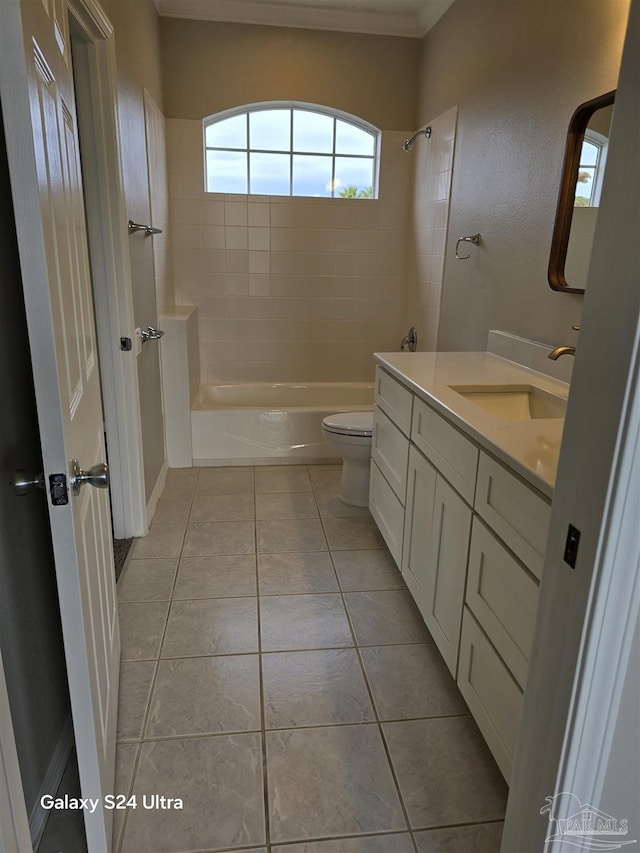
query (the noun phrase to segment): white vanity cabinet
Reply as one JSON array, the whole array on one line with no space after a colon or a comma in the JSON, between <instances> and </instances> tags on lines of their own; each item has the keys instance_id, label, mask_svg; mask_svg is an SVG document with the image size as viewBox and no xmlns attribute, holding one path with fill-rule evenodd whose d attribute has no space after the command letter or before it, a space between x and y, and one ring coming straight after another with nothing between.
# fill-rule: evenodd
<instances>
[{"instance_id":1,"label":"white vanity cabinet","mask_svg":"<svg viewBox=\"0 0 640 853\"><path fill-rule=\"evenodd\" d=\"M402 566L402 574L444 660L455 679L456 674L472 510L418 450L411 445L409 457Z\"/></svg>"},{"instance_id":2,"label":"white vanity cabinet","mask_svg":"<svg viewBox=\"0 0 640 853\"><path fill-rule=\"evenodd\" d=\"M457 683L507 782L510 778L535 621L538 595L551 509L547 499L487 452L380 366L376 372L376 399L372 448L370 509L442 656Z\"/></svg>"}]
</instances>

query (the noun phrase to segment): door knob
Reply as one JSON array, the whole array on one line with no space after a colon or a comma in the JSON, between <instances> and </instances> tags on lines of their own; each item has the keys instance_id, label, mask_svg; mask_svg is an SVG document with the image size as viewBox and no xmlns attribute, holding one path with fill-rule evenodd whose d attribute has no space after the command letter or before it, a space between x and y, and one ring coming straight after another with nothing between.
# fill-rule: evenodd
<instances>
[{"instance_id":1,"label":"door knob","mask_svg":"<svg viewBox=\"0 0 640 853\"><path fill-rule=\"evenodd\" d=\"M24 471L19 469L15 471L14 478L11 484L16 495L23 496L31 492L37 488L44 490L45 488L44 474L42 472L38 475L28 474Z\"/></svg>"},{"instance_id":2,"label":"door knob","mask_svg":"<svg viewBox=\"0 0 640 853\"><path fill-rule=\"evenodd\" d=\"M81 468L77 459L73 459L71 463L71 474L69 482L72 494L76 496L79 494L81 487L86 483L97 488L108 488L109 484L109 470L106 463L100 463L93 466L86 471Z\"/></svg>"}]
</instances>

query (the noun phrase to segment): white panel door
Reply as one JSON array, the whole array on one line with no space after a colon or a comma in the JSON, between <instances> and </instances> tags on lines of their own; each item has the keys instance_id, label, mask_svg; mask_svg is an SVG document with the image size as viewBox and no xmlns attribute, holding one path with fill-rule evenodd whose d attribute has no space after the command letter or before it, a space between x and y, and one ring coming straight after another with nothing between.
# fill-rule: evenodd
<instances>
[{"instance_id":1,"label":"white panel door","mask_svg":"<svg viewBox=\"0 0 640 853\"><path fill-rule=\"evenodd\" d=\"M3 113L11 177L38 412L74 726L83 797L100 798L113 790L119 654L119 642L108 491L85 484L75 496L70 488L73 458L85 469L105 461L102 405L87 246L66 3L37 0L4 0L0 45ZM98 808L93 815L84 812L89 850L93 853L110 850L111 812ZM69 483L68 502L57 503L49 482L52 475L64 475Z\"/></svg>"}]
</instances>

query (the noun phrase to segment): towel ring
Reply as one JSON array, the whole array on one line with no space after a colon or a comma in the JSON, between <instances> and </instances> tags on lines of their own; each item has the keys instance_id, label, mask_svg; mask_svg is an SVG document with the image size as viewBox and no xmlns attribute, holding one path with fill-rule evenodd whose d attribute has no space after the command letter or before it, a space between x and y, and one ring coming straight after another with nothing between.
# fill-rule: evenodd
<instances>
[{"instance_id":1,"label":"towel ring","mask_svg":"<svg viewBox=\"0 0 640 853\"><path fill-rule=\"evenodd\" d=\"M470 258L470 255L463 256L459 255L458 249L461 242L468 242L477 245L481 242L481 235L482 234L478 233L472 236L460 237L457 240L455 250L455 256L457 260L465 260Z\"/></svg>"}]
</instances>

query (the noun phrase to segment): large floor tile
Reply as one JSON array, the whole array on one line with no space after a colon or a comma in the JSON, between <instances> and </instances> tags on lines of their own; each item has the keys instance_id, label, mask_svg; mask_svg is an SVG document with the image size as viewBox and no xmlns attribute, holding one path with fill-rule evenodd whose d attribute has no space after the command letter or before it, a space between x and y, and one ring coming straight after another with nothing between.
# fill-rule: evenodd
<instances>
[{"instance_id":1,"label":"large floor tile","mask_svg":"<svg viewBox=\"0 0 640 853\"><path fill-rule=\"evenodd\" d=\"M390 590L386 591L356 592L345 593L344 597L353 626L358 645L376 645L431 642L432 641L420 614L409 592L405 590Z\"/></svg>"},{"instance_id":2,"label":"large floor tile","mask_svg":"<svg viewBox=\"0 0 640 853\"><path fill-rule=\"evenodd\" d=\"M364 666L380 719L391 720L466 714L468 709L449 671L434 644L414 644L410 645L394 645L363 648L361 652Z\"/></svg>"},{"instance_id":3,"label":"large floor tile","mask_svg":"<svg viewBox=\"0 0 640 853\"><path fill-rule=\"evenodd\" d=\"M407 829L378 728L374 725L358 725L267 732L267 765L271 838L272 842L297 841L306 839Z\"/></svg>"},{"instance_id":4,"label":"large floor tile","mask_svg":"<svg viewBox=\"0 0 640 853\"><path fill-rule=\"evenodd\" d=\"M263 654L263 685L266 728L290 728L302 726L320 726L341 723L369 722L375 719L368 692L355 649L305 651Z\"/></svg>"},{"instance_id":5,"label":"large floor tile","mask_svg":"<svg viewBox=\"0 0 640 853\"><path fill-rule=\"evenodd\" d=\"M261 642L263 651L278 651L346 647L353 646L353 640L340 594L315 594L306 595L265 596L260 599L261 629Z\"/></svg>"},{"instance_id":6,"label":"large floor tile","mask_svg":"<svg viewBox=\"0 0 640 853\"><path fill-rule=\"evenodd\" d=\"M174 558L180 555L185 533L185 524L152 524L147 535L134 540L131 550L131 557L136 559L151 558Z\"/></svg>"},{"instance_id":7,"label":"large floor tile","mask_svg":"<svg viewBox=\"0 0 640 853\"><path fill-rule=\"evenodd\" d=\"M337 551L333 553L333 560L341 588L346 591L401 589L407 588L400 572L388 550L384 548L379 550L363 550Z\"/></svg>"},{"instance_id":8,"label":"large floor tile","mask_svg":"<svg viewBox=\"0 0 640 853\"><path fill-rule=\"evenodd\" d=\"M253 521L239 521L231 522L194 523L188 525L183 552L183 557L241 554L248 554L255 553L255 530Z\"/></svg>"},{"instance_id":9,"label":"large floor tile","mask_svg":"<svg viewBox=\"0 0 640 853\"><path fill-rule=\"evenodd\" d=\"M326 518L370 517L370 513L368 507L363 507L353 506L345 503L340 499L338 491L332 492L327 492L317 491L315 495L318 507L321 517Z\"/></svg>"},{"instance_id":10,"label":"large floor tile","mask_svg":"<svg viewBox=\"0 0 640 853\"><path fill-rule=\"evenodd\" d=\"M194 498L189 519L191 523L198 522L216 522L253 520L255 514L254 505L254 496L250 493L235 493L226 495L218 494L199 494Z\"/></svg>"},{"instance_id":11,"label":"large floor tile","mask_svg":"<svg viewBox=\"0 0 640 853\"><path fill-rule=\"evenodd\" d=\"M154 524L169 524L174 523L185 524L187 521L192 501L192 497L190 493L179 492L174 495L166 495L166 490L158 503L152 520ZM192 484L195 485L195 479Z\"/></svg>"},{"instance_id":12,"label":"large floor tile","mask_svg":"<svg viewBox=\"0 0 640 853\"><path fill-rule=\"evenodd\" d=\"M507 786L475 724L470 717L447 717L413 721L384 723L383 730L411 826L417 829L454 824L500 820L504 816L507 794Z\"/></svg>"},{"instance_id":13,"label":"large floor tile","mask_svg":"<svg viewBox=\"0 0 640 853\"><path fill-rule=\"evenodd\" d=\"M340 591L329 552L289 552L276 554L258 554L258 571L260 594L265 595L303 593L314 593Z\"/></svg>"},{"instance_id":14,"label":"large floor tile","mask_svg":"<svg viewBox=\"0 0 640 853\"><path fill-rule=\"evenodd\" d=\"M307 468L313 489L316 493L325 492L338 492L340 489L342 470L342 465L337 465L329 464L327 465L309 465Z\"/></svg>"},{"instance_id":15,"label":"large floor tile","mask_svg":"<svg viewBox=\"0 0 640 853\"><path fill-rule=\"evenodd\" d=\"M324 551L328 550L320 519L298 519L296 520L283 520L257 521L257 549L259 553L299 552L306 551Z\"/></svg>"},{"instance_id":16,"label":"large floor tile","mask_svg":"<svg viewBox=\"0 0 640 853\"><path fill-rule=\"evenodd\" d=\"M227 599L205 599L173 602L169 616L165 638L162 649L162 658L250 653L258 651L256 598L229 598Z\"/></svg>"},{"instance_id":17,"label":"large floor tile","mask_svg":"<svg viewBox=\"0 0 640 853\"><path fill-rule=\"evenodd\" d=\"M419 853L500 853L500 848L503 830L503 822L452 827L416 833L415 838Z\"/></svg>"},{"instance_id":18,"label":"large floor tile","mask_svg":"<svg viewBox=\"0 0 640 853\"><path fill-rule=\"evenodd\" d=\"M337 518L323 517L323 523L328 543L331 550L354 550L384 548L384 541L373 519L364 517L346 518Z\"/></svg>"},{"instance_id":19,"label":"large floor tile","mask_svg":"<svg viewBox=\"0 0 640 853\"><path fill-rule=\"evenodd\" d=\"M259 663L257 654L232 656L193 658L160 661L153 691L145 734L146 738L260 730L260 701Z\"/></svg>"},{"instance_id":20,"label":"large floor tile","mask_svg":"<svg viewBox=\"0 0 640 853\"><path fill-rule=\"evenodd\" d=\"M319 514L313 494L302 492L273 492L273 493L256 494L256 518L260 520L319 518Z\"/></svg>"},{"instance_id":21,"label":"large floor tile","mask_svg":"<svg viewBox=\"0 0 640 853\"><path fill-rule=\"evenodd\" d=\"M243 734L148 742L142 745L133 791L141 801L144 794L161 791L167 797L182 798L183 810L146 810L141 807L128 813L122 848L123 853L185 853L196 851L265 844L265 829L262 764L260 734Z\"/></svg>"},{"instance_id":22,"label":"large floor tile","mask_svg":"<svg viewBox=\"0 0 640 853\"><path fill-rule=\"evenodd\" d=\"M255 469L255 484L256 494L278 492L311 492L311 483L305 466L262 466Z\"/></svg>"},{"instance_id":23,"label":"large floor tile","mask_svg":"<svg viewBox=\"0 0 640 853\"><path fill-rule=\"evenodd\" d=\"M188 498L192 497L198 478L199 470L194 468L181 468L179 469L170 469L167 474L165 486L160 500L164 499L169 500L176 498Z\"/></svg>"},{"instance_id":24,"label":"large floor tile","mask_svg":"<svg viewBox=\"0 0 640 853\"><path fill-rule=\"evenodd\" d=\"M117 728L117 741L138 740L142 737L143 726L156 665L156 661L123 661L120 666L120 672Z\"/></svg>"},{"instance_id":25,"label":"large floor tile","mask_svg":"<svg viewBox=\"0 0 640 853\"><path fill-rule=\"evenodd\" d=\"M180 562L173 597L177 599L231 597L244 596L254 596L256 592L256 559L254 555L240 555L231 555L183 558Z\"/></svg>"},{"instance_id":26,"label":"large floor tile","mask_svg":"<svg viewBox=\"0 0 640 853\"><path fill-rule=\"evenodd\" d=\"M414 853L414 848L409 834L405 833L387 835L363 836L333 840L304 842L300 843L272 847L272 853Z\"/></svg>"},{"instance_id":27,"label":"large floor tile","mask_svg":"<svg viewBox=\"0 0 640 853\"><path fill-rule=\"evenodd\" d=\"M126 603L118 606L122 660L130 660L153 659L158 657L160 646L169 608L169 602L146 602L142 603Z\"/></svg>"},{"instance_id":28,"label":"large floor tile","mask_svg":"<svg viewBox=\"0 0 640 853\"><path fill-rule=\"evenodd\" d=\"M162 600L170 600L172 593L178 563L178 559L130 559L125 571L118 581L117 592L119 602L124 602Z\"/></svg>"},{"instance_id":29,"label":"large floor tile","mask_svg":"<svg viewBox=\"0 0 640 853\"><path fill-rule=\"evenodd\" d=\"M214 467L200 469L196 490L196 494L216 494L221 495L235 493L253 493L254 487L254 473L252 467Z\"/></svg>"}]
</instances>

